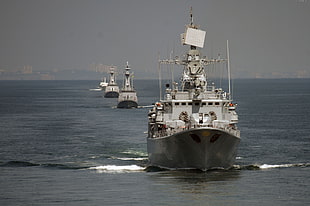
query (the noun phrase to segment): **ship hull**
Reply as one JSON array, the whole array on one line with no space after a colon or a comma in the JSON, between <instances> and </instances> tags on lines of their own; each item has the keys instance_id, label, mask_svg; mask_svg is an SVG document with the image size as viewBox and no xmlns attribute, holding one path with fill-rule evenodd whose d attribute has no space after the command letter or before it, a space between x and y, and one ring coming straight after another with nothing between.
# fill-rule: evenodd
<instances>
[{"instance_id":1,"label":"ship hull","mask_svg":"<svg viewBox=\"0 0 310 206\"><path fill-rule=\"evenodd\" d=\"M237 150L240 140L241 139L224 131L212 128L200 128L198 129L192 129L184 131L168 136L156 138L147 138L147 144L149 159L149 165L163 168L176 169L199 169L204 171L212 169L227 169L233 166L237 154Z\"/></svg>"},{"instance_id":2,"label":"ship hull","mask_svg":"<svg viewBox=\"0 0 310 206\"><path fill-rule=\"evenodd\" d=\"M117 106L117 108L129 108L127 109L133 108L137 108L138 106L137 102L130 100L126 100L124 101L120 101Z\"/></svg>"},{"instance_id":3,"label":"ship hull","mask_svg":"<svg viewBox=\"0 0 310 206\"><path fill-rule=\"evenodd\" d=\"M114 91L108 91L110 92L106 92L104 95L105 98L118 98L119 97L119 93Z\"/></svg>"}]
</instances>

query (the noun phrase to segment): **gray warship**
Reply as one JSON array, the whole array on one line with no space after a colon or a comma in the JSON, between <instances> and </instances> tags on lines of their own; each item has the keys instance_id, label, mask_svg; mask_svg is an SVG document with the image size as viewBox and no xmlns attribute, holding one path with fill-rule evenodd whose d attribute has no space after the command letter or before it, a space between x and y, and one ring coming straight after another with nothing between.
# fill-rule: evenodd
<instances>
[{"instance_id":1,"label":"gray warship","mask_svg":"<svg viewBox=\"0 0 310 206\"><path fill-rule=\"evenodd\" d=\"M99 88L103 90L105 90L105 89L108 84L107 79L106 81L106 77L103 77L101 82L99 84Z\"/></svg>"},{"instance_id":2,"label":"gray warship","mask_svg":"<svg viewBox=\"0 0 310 206\"><path fill-rule=\"evenodd\" d=\"M117 108L137 108L138 106L138 100L136 91L133 86L133 73L129 71L131 70L127 61L127 63L124 74L123 86L120 92L118 99L118 103Z\"/></svg>"},{"instance_id":3,"label":"gray warship","mask_svg":"<svg viewBox=\"0 0 310 206\"><path fill-rule=\"evenodd\" d=\"M149 166L154 166L162 168L177 169L197 169L205 171L212 169L227 169L233 166L237 154L237 150L240 140L240 132L237 127L238 120L238 116L236 112L236 104L232 102L230 80L229 56L228 41L227 44L227 59L209 59L201 56L200 52L197 47L203 48L205 36L205 31L199 29L193 22L192 12L190 12L190 24L186 26L186 32L180 36L183 44L189 46L189 50L183 59L177 57L173 59L159 60L159 65L166 64L176 64L184 67L180 84L174 82L171 86L167 84L164 98L155 104L148 114L148 127L147 146ZM207 79L207 74L204 67L209 65L213 65L222 62L226 63L229 73L229 92L224 92L223 89L215 87L214 83L210 83Z\"/></svg>"},{"instance_id":4,"label":"gray warship","mask_svg":"<svg viewBox=\"0 0 310 206\"><path fill-rule=\"evenodd\" d=\"M119 88L116 82L115 77L115 70L112 66L110 69L110 78L108 84L105 88L105 92L104 97L107 98L118 98L119 94Z\"/></svg>"}]
</instances>

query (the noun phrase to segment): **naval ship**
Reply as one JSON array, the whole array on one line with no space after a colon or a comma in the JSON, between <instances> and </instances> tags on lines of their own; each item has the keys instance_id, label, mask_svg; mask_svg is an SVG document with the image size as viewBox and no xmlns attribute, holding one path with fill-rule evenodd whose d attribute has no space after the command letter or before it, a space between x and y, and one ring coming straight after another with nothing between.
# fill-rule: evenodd
<instances>
[{"instance_id":1,"label":"naval ship","mask_svg":"<svg viewBox=\"0 0 310 206\"><path fill-rule=\"evenodd\" d=\"M105 88L105 92L104 97L107 98L118 98L119 94L119 88L116 82L115 77L115 72L113 67L111 67L110 70L110 77L108 85Z\"/></svg>"},{"instance_id":2,"label":"naval ship","mask_svg":"<svg viewBox=\"0 0 310 206\"><path fill-rule=\"evenodd\" d=\"M164 98L155 103L154 107L148 112L148 127L147 146L149 166L172 169L198 169L204 171L212 169L228 169L233 166L237 154L237 150L240 140L240 132L237 127L238 117L236 110L237 104L233 103L230 87L229 49L227 41L227 58L223 59L219 58L213 59L202 57L198 47L203 48L205 36L205 31L199 29L193 22L192 12L190 12L190 24L186 26L185 33L181 35L182 44L187 45L189 49L182 59L178 57L173 59L159 60L159 65L166 64L175 64L183 66L183 73L179 84L175 82L171 85L167 84ZM225 92L222 88L216 88L214 83L209 82L205 67L222 62L227 66L228 74L229 91Z\"/></svg>"},{"instance_id":3,"label":"naval ship","mask_svg":"<svg viewBox=\"0 0 310 206\"><path fill-rule=\"evenodd\" d=\"M131 70L127 61L127 63L124 74L123 86L120 92L118 99L118 103L117 108L137 108L138 106L138 102L137 104L138 98L137 100L137 95L136 91L133 86L133 73L129 71Z\"/></svg>"},{"instance_id":4,"label":"naval ship","mask_svg":"<svg viewBox=\"0 0 310 206\"><path fill-rule=\"evenodd\" d=\"M108 84L107 79L106 81L106 77L103 77L102 81L99 83L99 88L103 90L105 90L105 89Z\"/></svg>"}]
</instances>

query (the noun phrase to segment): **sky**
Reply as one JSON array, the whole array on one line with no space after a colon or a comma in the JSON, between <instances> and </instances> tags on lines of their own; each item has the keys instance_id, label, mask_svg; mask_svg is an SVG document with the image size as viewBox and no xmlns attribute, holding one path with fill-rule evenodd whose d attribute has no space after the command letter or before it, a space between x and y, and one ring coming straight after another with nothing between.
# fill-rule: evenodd
<instances>
[{"instance_id":1,"label":"sky","mask_svg":"<svg viewBox=\"0 0 310 206\"><path fill-rule=\"evenodd\" d=\"M206 40L202 53L210 58L217 57L218 53L226 54L226 41L229 40L232 75L236 77L270 74L281 76L282 73L294 74L298 73L300 77L310 77L310 0L0 0L0 68L12 69L26 65L31 65L33 70L50 71L54 69L67 69L78 70L87 69L91 63L117 66L118 68L125 67L127 60L135 73L136 78L157 78L158 57L167 58L173 50L175 56L184 54L186 47L180 45L180 34L184 32L185 25L189 23L189 9L193 8L194 23L200 25L200 29L207 31Z\"/></svg>"}]
</instances>

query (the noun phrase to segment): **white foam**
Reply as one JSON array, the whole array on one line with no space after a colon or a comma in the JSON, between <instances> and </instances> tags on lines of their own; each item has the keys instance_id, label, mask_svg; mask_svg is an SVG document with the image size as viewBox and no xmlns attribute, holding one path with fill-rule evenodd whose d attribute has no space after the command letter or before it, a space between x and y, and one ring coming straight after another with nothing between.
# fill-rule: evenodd
<instances>
[{"instance_id":1,"label":"white foam","mask_svg":"<svg viewBox=\"0 0 310 206\"><path fill-rule=\"evenodd\" d=\"M143 157L147 157L148 156L147 153L141 151L131 150L127 150L123 152L120 152L124 154L129 154L138 156Z\"/></svg>"},{"instance_id":2,"label":"white foam","mask_svg":"<svg viewBox=\"0 0 310 206\"><path fill-rule=\"evenodd\" d=\"M89 91L102 91L102 89L98 88L94 89L89 89Z\"/></svg>"},{"instance_id":3,"label":"white foam","mask_svg":"<svg viewBox=\"0 0 310 206\"><path fill-rule=\"evenodd\" d=\"M147 158L141 158L143 157L137 158L125 158L115 157L114 159L122 160L127 161L133 160L137 161L141 161L149 159Z\"/></svg>"},{"instance_id":4,"label":"white foam","mask_svg":"<svg viewBox=\"0 0 310 206\"><path fill-rule=\"evenodd\" d=\"M262 164L264 165L260 165L259 168L262 169L266 169L281 168L285 168L297 166L294 164L288 164L274 165Z\"/></svg>"},{"instance_id":5,"label":"white foam","mask_svg":"<svg viewBox=\"0 0 310 206\"><path fill-rule=\"evenodd\" d=\"M99 173L121 173L136 172L140 172L144 170L146 168L135 165L126 165L122 166L114 165L106 165L102 166L90 167L89 169L95 170Z\"/></svg>"}]
</instances>

